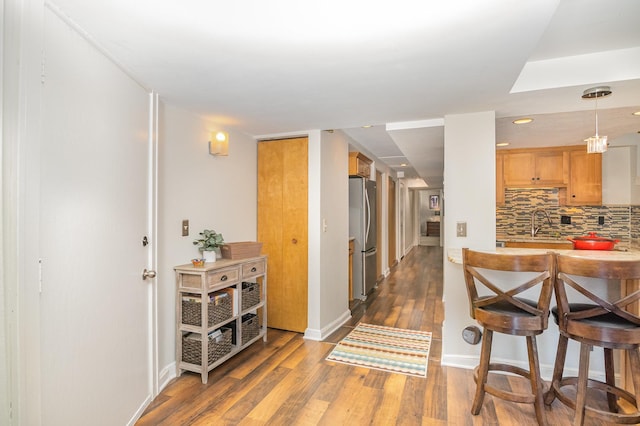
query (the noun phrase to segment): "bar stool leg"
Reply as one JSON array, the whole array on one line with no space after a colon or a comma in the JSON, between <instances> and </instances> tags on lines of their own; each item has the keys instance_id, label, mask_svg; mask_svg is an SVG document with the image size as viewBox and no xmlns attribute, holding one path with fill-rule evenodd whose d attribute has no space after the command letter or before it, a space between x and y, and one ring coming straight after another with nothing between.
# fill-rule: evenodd
<instances>
[{"instance_id":1,"label":"bar stool leg","mask_svg":"<svg viewBox=\"0 0 640 426\"><path fill-rule=\"evenodd\" d=\"M556 395L554 387L555 384L559 384L562 379L568 344L568 339L565 335L560 334L558 343L557 352L551 384L549 389L545 396L544 403L547 405L551 405L555 399Z\"/></svg>"},{"instance_id":2,"label":"bar stool leg","mask_svg":"<svg viewBox=\"0 0 640 426\"><path fill-rule=\"evenodd\" d=\"M576 390L576 402L574 426L582 426L584 422L588 380L590 352L592 346L581 342L578 378Z\"/></svg>"},{"instance_id":3,"label":"bar stool leg","mask_svg":"<svg viewBox=\"0 0 640 426\"><path fill-rule=\"evenodd\" d=\"M493 331L485 328L482 344L480 360L478 370L475 395L471 411L473 415L477 415L480 411L483 401L485 393L484 386L487 381L491 352Z\"/></svg>"},{"instance_id":4,"label":"bar stool leg","mask_svg":"<svg viewBox=\"0 0 640 426\"><path fill-rule=\"evenodd\" d=\"M529 367L531 390L535 397L534 406L537 420L539 425L547 425L546 418L544 411L544 404L542 380L540 376L539 367L539 362L536 339L535 335L527 336L526 337L529 362Z\"/></svg>"},{"instance_id":5,"label":"bar stool leg","mask_svg":"<svg viewBox=\"0 0 640 426\"><path fill-rule=\"evenodd\" d=\"M631 375L633 379L634 391L636 402L636 410L640 411L640 356L638 347L627 351L630 365Z\"/></svg>"},{"instance_id":6,"label":"bar stool leg","mask_svg":"<svg viewBox=\"0 0 640 426\"><path fill-rule=\"evenodd\" d=\"M613 355L613 350L609 348L604 348L605 373L607 386L615 387L615 377ZM607 393L607 397L609 410L613 413L617 413L618 411L617 398L615 394L611 393Z\"/></svg>"}]
</instances>

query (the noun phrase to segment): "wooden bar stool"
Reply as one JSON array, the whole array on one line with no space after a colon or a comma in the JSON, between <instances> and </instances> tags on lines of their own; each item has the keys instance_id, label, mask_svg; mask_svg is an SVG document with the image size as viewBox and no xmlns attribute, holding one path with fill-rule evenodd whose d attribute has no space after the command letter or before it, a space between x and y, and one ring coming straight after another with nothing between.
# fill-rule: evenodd
<instances>
[{"instance_id":1,"label":"wooden bar stool","mask_svg":"<svg viewBox=\"0 0 640 426\"><path fill-rule=\"evenodd\" d=\"M574 425L584 425L585 414L609 422L631 424L640 423L640 360L639 356L640 340L640 317L625 310L628 305L640 299L640 291L637 290L615 301L611 301L596 295L584 286L591 277L616 281L618 287L621 280L640 279L640 261L617 261L597 260L558 255L557 260L557 278L554 285L557 305L552 311L559 328L560 336L550 391L545 396L545 404L551 404L556 397L564 404L576 410ZM613 349L623 350L628 354L635 395L615 385ZM569 338L580 343L580 353L578 377L562 377ZM593 346L604 347L605 375L606 382L588 378L590 352ZM607 392L608 412L587 404L587 387L598 389ZM626 413L620 412L617 402L617 398L623 398L637 409L634 413ZM576 386L576 395L575 399L561 389L570 385ZM578 296L582 300L576 304Z\"/></svg>"},{"instance_id":2,"label":"wooden bar stool","mask_svg":"<svg viewBox=\"0 0 640 426\"><path fill-rule=\"evenodd\" d=\"M538 424L547 425L544 410L544 389L540 374L536 336L542 333L547 327L555 264L553 254L511 255L479 252L463 248L463 268L470 304L470 314L484 329L484 335L479 363L475 370L476 391L471 411L474 416L480 412L485 392L499 398L514 402L533 404ZM525 336L528 352L529 370L507 364L490 362L493 332L519 336ZM517 393L497 388L487 383L489 371L500 371L517 374L530 380L531 394ZM507 272L503 278L508 281L508 285L499 284L488 278L487 270ZM530 294L535 294L536 300L525 299L517 296L526 291Z\"/></svg>"}]
</instances>

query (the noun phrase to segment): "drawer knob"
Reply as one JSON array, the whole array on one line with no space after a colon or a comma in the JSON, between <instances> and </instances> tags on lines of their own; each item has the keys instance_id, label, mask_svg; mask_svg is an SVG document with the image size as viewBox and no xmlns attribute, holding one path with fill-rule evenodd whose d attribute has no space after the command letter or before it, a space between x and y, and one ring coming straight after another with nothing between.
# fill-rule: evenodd
<instances>
[{"instance_id":1,"label":"drawer knob","mask_svg":"<svg viewBox=\"0 0 640 426\"><path fill-rule=\"evenodd\" d=\"M228 279L227 275L222 275L224 276L221 276L220 280L222 281L226 281Z\"/></svg>"},{"instance_id":2,"label":"drawer knob","mask_svg":"<svg viewBox=\"0 0 640 426\"><path fill-rule=\"evenodd\" d=\"M256 272L257 270L257 268L256 267L252 267L251 272Z\"/></svg>"}]
</instances>

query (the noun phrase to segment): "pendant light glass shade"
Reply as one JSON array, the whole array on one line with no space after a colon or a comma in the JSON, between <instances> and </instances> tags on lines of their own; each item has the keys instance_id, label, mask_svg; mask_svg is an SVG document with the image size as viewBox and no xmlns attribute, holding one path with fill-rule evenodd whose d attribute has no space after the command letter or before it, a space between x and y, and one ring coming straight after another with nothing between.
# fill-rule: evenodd
<instances>
[{"instance_id":1,"label":"pendant light glass shade","mask_svg":"<svg viewBox=\"0 0 640 426\"><path fill-rule=\"evenodd\" d=\"M607 136L598 136L596 132L596 135L586 139L587 145L587 153L602 153L607 151Z\"/></svg>"},{"instance_id":2,"label":"pendant light glass shade","mask_svg":"<svg viewBox=\"0 0 640 426\"><path fill-rule=\"evenodd\" d=\"M607 96L611 94L610 88L606 86L598 87L585 90L581 98L590 99L595 99L596 102L595 107L595 135L590 137L585 140L587 143L587 153L603 153L607 151L607 136L599 136L598 131L598 120L597 101L599 97Z\"/></svg>"}]
</instances>

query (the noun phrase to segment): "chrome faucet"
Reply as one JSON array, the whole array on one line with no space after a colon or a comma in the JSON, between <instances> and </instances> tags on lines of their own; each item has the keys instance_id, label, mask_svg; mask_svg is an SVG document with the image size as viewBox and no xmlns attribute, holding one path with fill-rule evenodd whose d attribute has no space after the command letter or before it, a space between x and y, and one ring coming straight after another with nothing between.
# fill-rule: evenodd
<instances>
[{"instance_id":1,"label":"chrome faucet","mask_svg":"<svg viewBox=\"0 0 640 426\"><path fill-rule=\"evenodd\" d=\"M553 225L552 224L549 214L543 209L534 209L532 213L531 214L531 235L532 239L536 235L540 228L541 227L536 227L536 214L539 213L543 213L545 216L547 220L549 225Z\"/></svg>"}]
</instances>

